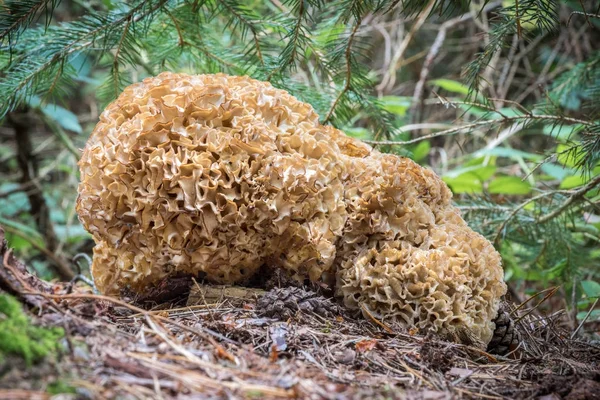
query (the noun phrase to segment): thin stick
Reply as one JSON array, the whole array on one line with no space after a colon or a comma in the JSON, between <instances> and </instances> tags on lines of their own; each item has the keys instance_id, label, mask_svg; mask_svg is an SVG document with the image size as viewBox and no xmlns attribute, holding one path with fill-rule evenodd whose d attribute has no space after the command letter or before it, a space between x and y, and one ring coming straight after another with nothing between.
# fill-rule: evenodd
<instances>
[{"instance_id":1,"label":"thin stick","mask_svg":"<svg viewBox=\"0 0 600 400\"><path fill-rule=\"evenodd\" d=\"M518 115L520 116L506 117L489 120L479 121L458 127L436 132L409 140L403 141L382 141L364 140L364 143L378 145L406 145L437 137L455 134L459 133L463 131L483 126L514 121L531 120L544 120L559 121L575 123L581 123L587 125L592 125L591 122L561 116L549 115Z\"/></svg>"},{"instance_id":2,"label":"thin stick","mask_svg":"<svg viewBox=\"0 0 600 400\"><path fill-rule=\"evenodd\" d=\"M470 12L448 21L442 24L426 58L421 69L419 80L416 85L413 96L413 108L417 108L422 99L425 83L429 75L433 62L437 56L444 42L449 29L461 23L468 21L474 17L474 13ZM486 13L502 5L502 1L496 1L485 6L481 12Z\"/></svg>"},{"instance_id":3,"label":"thin stick","mask_svg":"<svg viewBox=\"0 0 600 400\"><path fill-rule=\"evenodd\" d=\"M600 183L600 175L598 175L588 183L577 190L561 205L550 213L539 219L538 218L538 223L544 223L556 217L566 210L570 205L576 201L580 200L589 192L597 187Z\"/></svg>"},{"instance_id":4,"label":"thin stick","mask_svg":"<svg viewBox=\"0 0 600 400\"><path fill-rule=\"evenodd\" d=\"M351 80L352 76L352 45L355 38L357 32L361 24L362 20L357 20L354 27L351 32L347 45L345 52L346 68L346 76L344 88L340 92L334 101L329 110L323 123L329 122L332 118L334 114L336 108L338 104L341 99L351 88L352 84Z\"/></svg>"},{"instance_id":5,"label":"thin stick","mask_svg":"<svg viewBox=\"0 0 600 400\"><path fill-rule=\"evenodd\" d=\"M530 314L534 311L543 303L549 298L553 296L558 290L561 287L557 286L537 293L521 304L513 311L513 313L515 312L525 304L542 293L543 293L548 290L548 293L532 308L518 318L514 321L515 324L522 320L525 317Z\"/></svg>"},{"instance_id":6,"label":"thin stick","mask_svg":"<svg viewBox=\"0 0 600 400\"><path fill-rule=\"evenodd\" d=\"M584 318L573 333L572 334L570 338L570 339L574 339L574 338L585 323L595 308L600 299L600 297L598 298L597 298L589 310Z\"/></svg>"},{"instance_id":7,"label":"thin stick","mask_svg":"<svg viewBox=\"0 0 600 400\"><path fill-rule=\"evenodd\" d=\"M364 305L361 305L361 310L375 323L381 327L387 332L391 334L395 333L392 329L381 321L380 321L371 314Z\"/></svg>"}]
</instances>

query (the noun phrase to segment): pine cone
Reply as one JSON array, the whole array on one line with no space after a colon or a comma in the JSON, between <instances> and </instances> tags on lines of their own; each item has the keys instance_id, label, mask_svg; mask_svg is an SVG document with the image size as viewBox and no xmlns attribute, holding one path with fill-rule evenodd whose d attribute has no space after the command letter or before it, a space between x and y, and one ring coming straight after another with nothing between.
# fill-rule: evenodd
<instances>
[{"instance_id":1,"label":"pine cone","mask_svg":"<svg viewBox=\"0 0 600 400\"><path fill-rule=\"evenodd\" d=\"M515 329L514 321L511 319L508 307L503 306L500 309L494 322L496 326L492 339L488 345L487 351L494 354L504 355L514 350L518 346L519 342L518 332Z\"/></svg>"},{"instance_id":2,"label":"pine cone","mask_svg":"<svg viewBox=\"0 0 600 400\"><path fill-rule=\"evenodd\" d=\"M289 319L299 311L312 312L323 317L331 317L339 312L339 306L332 301L321 296L314 292L309 291L296 287L287 287L283 288L278 288L271 290L258 300L258 307L265 316L277 318L283 320Z\"/></svg>"}]
</instances>

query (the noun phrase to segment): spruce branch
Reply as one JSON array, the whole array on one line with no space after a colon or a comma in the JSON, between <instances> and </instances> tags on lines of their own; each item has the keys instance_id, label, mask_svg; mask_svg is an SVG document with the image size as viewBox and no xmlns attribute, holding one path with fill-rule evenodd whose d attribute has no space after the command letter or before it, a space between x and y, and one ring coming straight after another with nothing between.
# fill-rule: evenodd
<instances>
[{"instance_id":1,"label":"spruce branch","mask_svg":"<svg viewBox=\"0 0 600 400\"><path fill-rule=\"evenodd\" d=\"M538 219L538 223L542 224L547 222L550 220L555 218L564 212L569 208L575 203L582 200L586 194L595 189L597 189L600 184L600 174L587 183L576 190L574 190L568 198L558 207L551 212L544 216Z\"/></svg>"},{"instance_id":2,"label":"spruce branch","mask_svg":"<svg viewBox=\"0 0 600 400\"><path fill-rule=\"evenodd\" d=\"M173 23L173 25L176 30L178 37L178 46L182 48L185 46L186 42L184 38L184 35L181 28L179 23L177 20L169 10L165 7L164 6L163 10L165 13Z\"/></svg>"},{"instance_id":3,"label":"spruce branch","mask_svg":"<svg viewBox=\"0 0 600 400\"><path fill-rule=\"evenodd\" d=\"M576 11L572 11L567 22L567 26L569 26L573 17L576 15L584 15L586 20L586 21L590 27L594 27L590 20L589 17L598 18L600 18L600 14L593 14L585 12Z\"/></svg>"},{"instance_id":4,"label":"spruce branch","mask_svg":"<svg viewBox=\"0 0 600 400\"><path fill-rule=\"evenodd\" d=\"M525 23L535 25L541 32L549 32L555 30L558 25L558 6L556 0L548 0L544 1L534 0L517 0L513 6L504 8L499 11L499 17L489 33L489 42L471 63L469 63L464 72L466 78L471 90L471 96L479 92L482 76L481 78L480 72L489 66L494 56L506 46L507 38L515 35L520 40L526 38L526 31L522 28Z\"/></svg>"},{"instance_id":5,"label":"spruce branch","mask_svg":"<svg viewBox=\"0 0 600 400\"><path fill-rule=\"evenodd\" d=\"M413 96L413 111L415 111L423 98L423 91L434 61L438 54L446 38L448 30L475 17L473 11L447 21L442 24L426 58L420 73L419 79L415 88ZM502 1L495 1L485 6L481 11L483 13L487 13L502 5Z\"/></svg>"},{"instance_id":6,"label":"spruce branch","mask_svg":"<svg viewBox=\"0 0 600 400\"><path fill-rule=\"evenodd\" d=\"M370 11L374 12L378 11L377 6L372 0L345 0L347 1L342 1L339 7L340 8L340 12L337 18L337 23L346 24L349 22L350 18L352 18L356 21L362 20L366 14Z\"/></svg>"},{"instance_id":7,"label":"spruce branch","mask_svg":"<svg viewBox=\"0 0 600 400\"><path fill-rule=\"evenodd\" d=\"M293 69L299 50L303 50L311 40L306 34L307 30L304 26L304 22L308 17L308 10L304 0L299 0L296 7L297 11L297 15L288 34L288 41L286 45L282 50L277 67L268 74L266 80L269 81L273 78L275 74L282 72L291 67Z\"/></svg>"},{"instance_id":8,"label":"spruce branch","mask_svg":"<svg viewBox=\"0 0 600 400\"><path fill-rule=\"evenodd\" d=\"M350 34L346 47L345 52L346 70L346 74L345 83L343 88L338 95L331 106L324 120L324 124L330 122L333 115L339 102L346 93L351 89L352 85L352 45L356 34L361 24L362 19L358 19L355 24Z\"/></svg>"},{"instance_id":9,"label":"spruce branch","mask_svg":"<svg viewBox=\"0 0 600 400\"><path fill-rule=\"evenodd\" d=\"M164 5L169 0L146 0L140 2L125 13L84 18L83 20L63 25L60 29L65 41L57 43L52 42L48 49L43 48L47 45L43 40L38 45L39 51L44 53L40 56L30 53L30 57L25 57L19 63L11 65L6 72L7 76L0 79L0 97L2 101L0 107L0 118L16 107L25 99L35 93L48 80L44 74L50 71L60 75L58 79L62 78L62 71L55 66L62 63L70 56L79 52L92 49L96 43L102 43L102 45L112 47L110 39L115 32L124 25L138 22L151 15ZM104 46L100 48L106 50ZM50 41L54 40L51 36Z\"/></svg>"},{"instance_id":10,"label":"spruce branch","mask_svg":"<svg viewBox=\"0 0 600 400\"><path fill-rule=\"evenodd\" d=\"M515 1L514 5L515 13L515 18L517 26L517 36L518 38L522 38L522 34L521 19L519 7L519 0L513 0Z\"/></svg>"},{"instance_id":11,"label":"spruce branch","mask_svg":"<svg viewBox=\"0 0 600 400\"><path fill-rule=\"evenodd\" d=\"M7 39L10 47L16 36L29 26L39 12L45 12L46 18L46 25L49 24L53 11L60 2L60 0L39 0L35 1L29 0L9 0L0 5L0 46Z\"/></svg>"},{"instance_id":12,"label":"spruce branch","mask_svg":"<svg viewBox=\"0 0 600 400\"><path fill-rule=\"evenodd\" d=\"M51 83L43 99L45 101L51 97L54 92L55 89L60 81L60 77L62 76L64 69L64 60L61 60L57 69L56 73L54 74L54 78Z\"/></svg>"},{"instance_id":13,"label":"spruce branch","mask_svg":"<svg viewBox=\"0 0 600 400\"><path fill-rule=\"evenodd\" d=\"M234 64L226 60L211 52L205 47L185 41L184 44L185 45L189 46L199 51L208 58L209 58L217 62L222 65L226 66L234 70L238 67Z\"/></svg>"},{"instance_id":14,"label":"spruce branch","mask_svg":"<svg viewBox=\"0 0 600 400\"><path fill-rule=\"evenodd\" d=\"M242 36L245 36L246 29L250 31L253 37L255 51L262 67L264 68L265 64L262 53L261 46L258 36L259 32L257 25L252 18L256 18L252 14L250 9L246 6L238 3L239 2L228 0L218 0L219 4L232 15L235 20L242 26Z\"/></svg>"},{"instance_id":15,"label":"spruce branch","mask_svg":"<svg viewBox=\"0 0 600 400\"><path fill-rule=\"evenodd\" d=\"M131 24L132 20L131 16L127 19L122 33L118 43L116 49L113 59L111 74L113 76L114 92L114 97L118 96L120 92L120 88L119 81L120 83L119 65L120 59L119 61L120 54L123 50L123 47L125 43L125 40L129 32L129 28Z\"/></svg>"},{"instance_id":16,"label":"spruce branch","mask_svg":"<svg viewBox=\"0 0 600 400\"><path fill-rule=\"evenodd\" d=\"M575 156L577 162L576 166L586 172L592 171L600 160L600 123L586 127L581 133L581 143L578 147Z\"/></svg>"},{"instance_id":17,"label":"spruce branch","mask_svg":"<svg viewBox=\"0 0 600 400\"><path fill-rule=\"evenodd\" d=\"M556 192L552 191L550 192L545 192L538 195L530 198L526 200L517 206L509 209L508 216L502 220L502 223L497 227L493 242L497 247L500 243L500 240L505 229L511 220L523 209L530 204L539 200L546 197L551 196L556 194Z\"/></svg>"}]
</instances>

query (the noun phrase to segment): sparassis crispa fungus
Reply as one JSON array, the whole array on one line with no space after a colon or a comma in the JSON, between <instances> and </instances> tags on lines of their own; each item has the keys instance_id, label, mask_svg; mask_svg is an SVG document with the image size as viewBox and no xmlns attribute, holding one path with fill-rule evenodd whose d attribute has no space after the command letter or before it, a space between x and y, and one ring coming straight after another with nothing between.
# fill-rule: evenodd
<instances>
[{"instance_id":1,"label":"sparassis crispa fungus","mask_svg":"<svg viewBox=\"0 0 600 400\"><path fill-rule=\"evenodd\" d=\"M270 84L245 77L164 73L128 87L103 113L83 152L77 212L96 242L92 271L98 290L113 295L124 287L138 292L173 274L203 275L207 281L223 284L243 284L263 266L285 269L293 278L329 281L344 305L385 321L394 320L407 327L436 331L460 341L484 346L491 339L501 295L506 292L500 256L485 238L471 230L451 203L451 193L445 183L432 172L406 158L384 154L330 126L321 125L312 107Z\"/></svg>"}]
</instances>

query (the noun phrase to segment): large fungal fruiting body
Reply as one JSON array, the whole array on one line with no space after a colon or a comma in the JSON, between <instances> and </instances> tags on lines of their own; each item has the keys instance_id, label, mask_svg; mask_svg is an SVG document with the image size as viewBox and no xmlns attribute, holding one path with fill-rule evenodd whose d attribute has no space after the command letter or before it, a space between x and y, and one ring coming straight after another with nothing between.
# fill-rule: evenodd
<instances>
[{"instance_id":1,"label":"large fungal fruiting body","mask_svg":"<svg viewBox=\"0 0 600 400\"><path fill-rule=\"evenodd\" d=\"M202 275L208 281L233 284L246 282L261 266L284 269L299 279L335 281L335 290L346 306L385 320L392 319L410 327L427 329L483 345L490 340L500 297L506 292L499 256L488 241L468 227L451 204L451 191L435 174L404 158L383 154L329 126L320 125L315 111L308 105L266 83L244 77L164 73L130 86L103 112L80 160L81 178L77 208L79 216L96 241L92 271L97 286L103 293L116 293L124 287L138 292L174 273Z\"/></svg>"}]
</instances>

